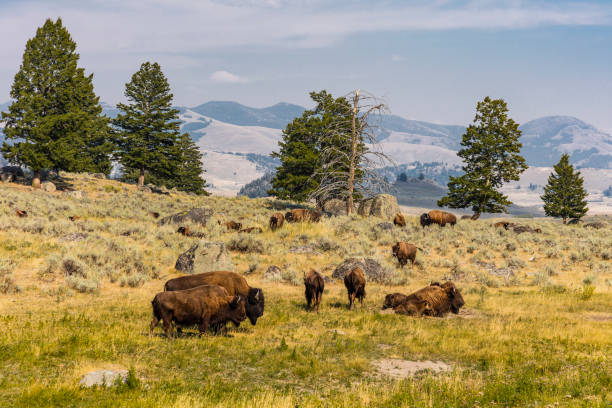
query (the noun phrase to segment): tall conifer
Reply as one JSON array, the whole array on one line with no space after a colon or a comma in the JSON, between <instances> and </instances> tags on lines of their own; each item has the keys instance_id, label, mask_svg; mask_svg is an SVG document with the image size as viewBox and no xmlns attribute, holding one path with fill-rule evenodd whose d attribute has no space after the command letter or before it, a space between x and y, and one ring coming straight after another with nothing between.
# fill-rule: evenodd
<instances>
[{"instance_id":1,"label":"tall conifer","mask_svg":"<svg viewBox=\"0 0 612 408\"><path fill-rule=\"evenodd\" d=\"M554 166L554 173L550 174L547 185L544 188L544 193L541 197L544 203L544 210L547 216L561 217L565 225L568 218L582 218L588 211L586 199L588 194L583 187L583 179L579 171L574 171L574 167L569 164L569 155L563 154L558 164Z\"/></svg>"}]
</instances>

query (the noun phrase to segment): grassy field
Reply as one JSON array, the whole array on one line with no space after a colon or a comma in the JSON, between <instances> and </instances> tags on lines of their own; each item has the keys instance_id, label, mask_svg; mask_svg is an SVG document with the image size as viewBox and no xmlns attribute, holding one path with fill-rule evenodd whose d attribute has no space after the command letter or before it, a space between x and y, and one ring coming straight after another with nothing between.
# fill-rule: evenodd
<instances>
[{"instance_id":1,"label":"grassy field","mask_svg":"<svg viewBox=\"0 0 612 408\"><path fill-rule=\"evenodd\" d=\"M83 175L66 175L68 187L87 192L87 198L76 199L62 193L47 193L16 185L0 184L0 406L195 407L222 406L461 407L610 406L612 395L612 229L610 218L598 217L608 228L596 231L545 219L520 221L543 229L543 234L520 234L490 227L494 220L462 221L454 228L421 230L413 216L404 230L382 231L375 226L384 220L343 217L329 218L318 224L288 225L275 233L267 230L268 215L288 204L264 199L199 197L175 193L165 195L137 192L133 186ZM210 240L227 243L238 272L245 273L250 285L264 288L267 310L255 327L246 322L238 329L230 330L230 336L198 336L191 330L175 340L166 339L159 328L150 339L147 328L152 316L150 302L169 277L177 276L173 268L176 257L193 243L193 239L175 233L176 226L158 226L150 211L164 215L198 206L212 207L216 214L206 228L190 226ZM312 267L329 276L341 261L352 256L375 258L388 273L384 284L367 283L365 307L347 311L345 289L341 282L327 284L319 314L305 311L301 273ZM415 318L385 313L380 310L385 293L410 292L434 280L455 280L467 303L461 314L440 318ZM443 361L453 369L444 373L423 372L404 379L391 378L375 366L382 359ZM86 372L106 368L130 368L136 379L109 389L79 387L78 382ZM412 242L425 249L414 266L399 270L389 248L397 239ZM226 232L217 222L231 219L265 229L262 234L246 235ZM263 278L269 265L278 265L284 273L272 280ZM28 210L28 218L16 218L15 209ZM83 218L73 223L67 219L75 214Z\"/></svg>"}]
</instances>

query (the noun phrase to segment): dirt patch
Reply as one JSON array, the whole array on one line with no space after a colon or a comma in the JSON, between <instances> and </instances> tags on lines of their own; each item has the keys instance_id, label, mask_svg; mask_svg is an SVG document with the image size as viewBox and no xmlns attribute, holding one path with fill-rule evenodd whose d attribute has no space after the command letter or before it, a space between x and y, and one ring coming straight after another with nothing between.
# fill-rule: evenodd
<instances>
[{"instance_id":1,"label":"dirt patch","mask_svg":"<svg viewBox=\"0 0 612 408\"><path fill-rule=\"evenodd\" d=\"M608 322L612 321L612 314L608 313L591 313L586 315L586 318L590 320L601 322Z\"/></svg>"},{"instance_id":2,"label":"dirt patch","mask_svg":"<svg viewBox=\"0 0 612 408\"><path fill-rule=\"evenodd\" d=\"M451 371L452 367L444 362L424 361L414 361L395 359L381 359L372 363L380 374L399 379L405 378L414 375L419 372L424 371L431 371L435 373Z\"/></svg>"}]
</instances>

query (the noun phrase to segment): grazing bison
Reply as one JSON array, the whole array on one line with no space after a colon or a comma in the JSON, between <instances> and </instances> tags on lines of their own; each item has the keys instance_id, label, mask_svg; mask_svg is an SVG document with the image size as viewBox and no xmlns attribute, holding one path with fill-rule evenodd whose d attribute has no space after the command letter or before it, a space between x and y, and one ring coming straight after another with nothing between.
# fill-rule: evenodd
<instances>
[{"instance_id":1,"label":"grazing bison","mask_svg":"<svg viewBox=\"0 0 612 408\"><path fill-rule=\"evenodd\" d=\"M453 282L448 281L441 285L437 282L430 285L415 292L408 296L409 299L415 298L419 300L426 300L431 307L433 316L441 317L450 312L457 314L461 308L465 303L463 297L457 289Z\"/></svg>"},{"instance_id":2,"label":"grazing bison","mask_svg":"<svg viewBox=\"0 0 612 408\"><path fill-rule=\"evenodd\" d=\"M384 310L390 308L394 308L404 302L408 300L408 296L405 295L400 293L394 293L390 294L386 294L382 309Z\"/></svg>"},{"instance_id":3,"label":"grazing bison","mask_svg":"<svg viewBox=\"0 0 612 408\"><path fill-rule=\"evenodd\" d=\"M308 222L306 221L315 222L319 222L321 215L321 213L315 210L305 209L293 209L285 214L284 218L288 222L292 223L301 222Z\"/></svg>"},{"instance_id":4,"label":"grazing bison","mask_svg":"<svg viewBox=\"0 0 612 408\"><path fill-rule=\"evenodd\" d=\"M282 213L279 212L275 212L270 218L270 220L269 225L271 230L274 231L279 228L281 228L284 222L285 218Z\"/></svg>"},{"instance_id":5,"label":"grazing bison","mask_svg":"<svg viewBox=\"0 0 612 408\"><path fill-rule=\"evenodd\" d=\"M242 228L242 224L231 220L229 221L223 223L223 224L229 232L231 230L238 231Z\"/></svg>"},{"instance_id":6,"label":"grazing bison","mask_svg":"<svg viewBox=\"0 0 612 408\"><path fill-rule=\"evenodd\" d=\"M424 315L431 315L435 313L433 309L427 300L422 300L412 298L414 299L409 299L399 304L393 308L395 313L420 317Z\"/></svg>"},{"instance_id":7,"label":"grazing bison","mask_svg":"<svg viewBox=\"0 0 612 408\"><path fill-rule=\"evenodd\" d=\"M420 217L420 223L423 228L434 223L439 225L443 227L447 224L454 226L456 223L456 216L450 213L438 210L433 210L423 214Z\"/></svg>"},{"instance_id":8,"label":"grazing bison","mask_svg":"<svg viewBox=\"0 0 612 408\"><path fill-rule=\"evenodd\" d=\"M313 270L311 270L308 274L304 276L305 294L306 299L307 303L309 309L316 309L318 313L321 299L324 289L324 280L320 273Z\"/></svg>"},{"instance_id":9,"label":"grazing bison","mask_svg":"<svg viewBox=\"0 0 612 408\"><path fill-rule=\"evenodd\" d=\"M231 321L237 326L246 319L245 301L240 295L230 296L224 288L216 285L205 285L189 289L157 293L152 302L154 316L150 325L150 336L160 320L163 320L163 328L167 337L171 337L172 326L173 322L180 327L197 325L200 333L205 333L209 327L220 327L225 325L227 321Z\"/></svg>"},{"instance_id":10,"label":"grazing bison","mask_svg":"<svg viewBox=\"0 0 612 408\"><path fill-rule=\"evenodd\" d=\"M422 251L423 250L410 243L404 242L397 242L392 248L393 257L394 256L397 258L400 265L402 267L406 265L409 259L413 265L414 264L416 256L417 249Z\"/></svg>"},{"instance_id":11,"label":"grazing bison","mask_svg":"<svg viewBox=\"0 0 612 408\"><path fill-rule=\"evenodd\" d=\"M27 217L28 215L27 211L23 210L21 210L17 209L15 212L18 217L23 218Z\"/></svg>"},{"instance_id":12,"label":"grazing bison","mask_svg":"<svg viewBox=\"0 0 612 408\"><path fill-rule=\"evenodd\" d=\"M405 217L401 214L399 213L397 214L396 214L393 221L394 225L401 227L405 227L406 225Z\"/></svg>"},{"instance_id":13,"label":"grazing bison","mask_svg":"<svg viewBox=\"0 0 612 408\"><path fill-rule=\"evenodd\" d=\"M348 309L350 310L353 306L355 298L357 298L363 307L363 300L366 295L365 290L365 286L366 282L363 270L357 266L351 270L345 275L344 280L345 286L348 292L348 298L349 302Z\"/></svg>"},{"instance_id":14,"label":"grazing bison","mask_svg":"<svg viewBox=\"0 0 612 408\"><path fill-rule=\"evenodd\" d=\"M251 288L247 283L244 277L234 272L226 271L214 271L191 275L184 276L168 280L165 285L165 291L174 291L187 289L202 285L218 285L226 289L229 295L239 295L246 299L246 313L251 323L255 325L258 318L262 316L264 312L264 295L262 290L258 288Z\"/></svg>"}]
</instances>

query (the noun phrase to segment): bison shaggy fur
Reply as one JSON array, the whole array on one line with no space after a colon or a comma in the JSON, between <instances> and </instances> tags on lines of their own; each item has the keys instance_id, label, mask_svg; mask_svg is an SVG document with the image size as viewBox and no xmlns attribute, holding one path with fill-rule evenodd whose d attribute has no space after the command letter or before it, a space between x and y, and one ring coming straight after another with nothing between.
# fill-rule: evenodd
<instances>
[{"instance_id":1,"label":"bison shaggy fur","mask_svg":"<svg viewBox=\"0 0 612 408\"><path fill-rule=\"evenodd\" d=\"M231 230L238 231L242 228L242 224L234 221L232 220L228 221L223 223L223 224L229 232Z\"/></svg>"},{"instance_id":2,"label":"bison shaggy fur","mask_svg":"<svg viewBox=\"0 0 612 408\"><path fill-rule=\"evenodd\" d=\"M394 256L397 258L400 265L402 267L406 265L409 259L413 265L414 264L416 256L417 249L421 250L413 244L405 242L397 242L392 248L393 257Z\"/></svg>"},{"instance_id":3,"label":"bison shaggy fur","mask_svg":"<svg viewBox=\"0 0 612 408\"><path fill-rule=\"evenodd\" d=\"M269 225L271 230L274 231L282 227L284 222L285 218L283 214L279 212L275 212L270 218L270 220Z\"/></svg>"},{"instance_id":4,"label":"bison shaggy fur","mask_svg":"<svg viewBox=\"0 0 612 408\"><path fill-rule=\"evenodd\" d=\"M162 321L166 336L171 337L173 323L181 327L197 325L200 333L205 333L209 327L218 327L225 326L226 322L231 321L237 326L246 319L246 313L245 300L240 295L230 296L224 288L216 285L206 285L178 291L162 292L157 294L152 301L153 312L154 316L150 325L150 337L154 328Z\"/></svg>"},{"instance_id":5,"label":"bison shaggy fur","mask_svg":"<svg viewBox=\"0 0 612 408\"><path fill-rule=\"evenodd\" d=\"M348 298L349 302L348 309L350 310L353 306L356 297L360 302L363 306L363 300L366 295L365 290L365 286L366 282L363 270L359 267L355 267L346 274L344 278L344 283L348 293Z\"/></svg>"},{"instance_id":6,"label":"bison shaggy fur","mask_svg":"<svg viewBox=\"0 0 612 408\"><path fill-rule=\"evenodd\" d=\"M305 209L293 209L285 214L285 220L290 223L303 222L318 222L321 217L321 213L315 210Z\"/></svg>"},{"instance_id":7,"label":"bison shaggy fur","mask_svg":"<svg viewBox=\"0 0 612 408\"><path fill-rule=\"evenodd\" d=\"M226 289L229 295L239 295L246 299L246 314L252 324L255 325L258 318L262 316L264 312L264 295L262 290L258 288L251 288L247 283L245 278L241 275L237 273L228 271L214 271L204 273L184 276L172 279L166 282L165 287L165 291L174 291L187 289L203 285L218 285Z\"/></svg>"},{"instance_id":8,"label":"bison shaggy fur","mask_svg":"<svg viewBox=\"0 0 612 408\"><path fill-rule=\"evenodd\" d=\"M401 214L399 213L397 214L396 214L393 221L394 225L401 227L405 227L406 225L405 217Z\"/></svg>"},{"instance_id":9,"label":"bison shaggy fur","mask_svg":"<svg viewBox=\"0 0 612 408\"><path fill-rule=\"evenodd\" d=\"M390 308L394 308L404 302L408 299L408 296L400 293L394 293L390 294L386 294L382 309L384 310Z\"/></svg>"},{"instance_id":10,"label":"bison shaggy fur","mask_svg":"<svg viewBox=\"0 0 612 408\"><path fill-rule=\"evenodd\" d=\"M312 310L315 309L319 312L319 307L322 296L324 289L324 280L320 273L316 272L318 271L311 270L308 274L304 276L305 294L306 299L308 308Z\"/></svg>"},{"instance_id":11,"label":"bison shaggy fur","mask_svg":"<svg viewBox=\"0 0 612 408\"><path fill-rule=\"evenodd\" d=\"M432 284L415 292L408 296L410 299L415 298L419 300L426 300L431 307L433 316L441 317L450 312L457 314L461 308L465 303L461 294L454 284L453 282L448 281L443 284L435 283Z\"/></svg>"},{"instance_id":12,"label":"bison shaggy fur","mask_svg":"<svg viewBox=\"0 0 612 408\"><path fill-rule=\"evenodd\" d=\"M413 299L409 299L393 307L395 313L399 314L415 316L419 317L425 315L432 315L434 312L431 306L427 300Z\"/></svg>"},{"instance_id":13,"label":"bison shaggy fur","mask_svg":"<svg viewBox=\"0 0 612 408\"><path fill-rule=\"evenodd\" d=\"M420 216L420 223L423 228L427 226L435 223L443 227L447 224L454 226L457 221L456 216L450 213L443 211L437 210L433 210L428 213L425 213Z\"/></svg>"}]
</instances>

